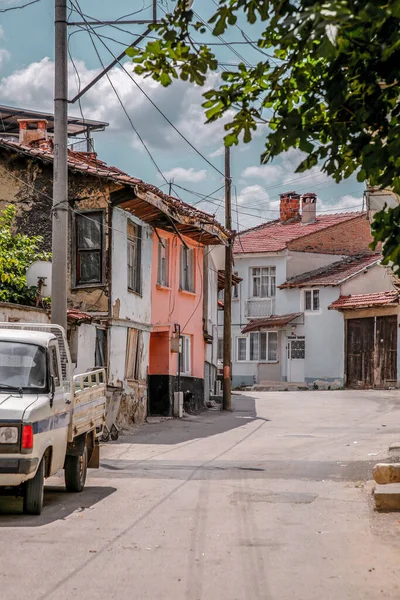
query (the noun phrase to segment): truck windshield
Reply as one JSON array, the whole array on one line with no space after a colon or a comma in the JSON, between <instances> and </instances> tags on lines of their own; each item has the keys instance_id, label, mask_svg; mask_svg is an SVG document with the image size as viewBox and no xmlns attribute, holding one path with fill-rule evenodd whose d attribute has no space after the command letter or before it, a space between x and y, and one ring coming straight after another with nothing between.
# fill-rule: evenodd
<instances>
[{"instance_id":1,"label":"truck windshield","mask_svg":"<svg viewBox=\"0 0 400 600\"><path fill-rule=\"evenodd\" d=\"M33 344L0 340L0 394L2 389L21 389L29 393L44 391L47 386L46 359L46 353L44 348Z\"/></svg>"}]
</instances>

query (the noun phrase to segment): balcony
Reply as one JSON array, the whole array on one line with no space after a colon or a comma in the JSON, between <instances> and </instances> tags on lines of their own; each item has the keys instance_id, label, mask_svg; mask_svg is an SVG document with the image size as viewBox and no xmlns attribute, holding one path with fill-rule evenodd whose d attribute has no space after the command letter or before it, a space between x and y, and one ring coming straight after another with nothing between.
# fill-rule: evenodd
<instances>
[{"instance_id":1,"label":"balcony","mask_svg":"<svg viewBox=\"0 0 400 600\"><path fill-rule=\"evenodd\" d=\"M253 318L268 317L275 314L275 297L271 298L262 298L252 299L245 302L245 318Z\"/></svg>"}]
</instances>

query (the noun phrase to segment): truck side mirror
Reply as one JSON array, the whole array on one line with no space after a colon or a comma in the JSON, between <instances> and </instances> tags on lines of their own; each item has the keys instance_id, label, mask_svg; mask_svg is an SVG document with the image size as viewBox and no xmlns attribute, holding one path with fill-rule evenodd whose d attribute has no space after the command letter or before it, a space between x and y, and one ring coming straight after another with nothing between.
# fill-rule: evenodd
<instances>
[{"instance_id":1,"label":"truck side mirror","mask_svg":"<svg viewBox=\"0 0 400 600\"><path fill-rule=\"evenodd\" d=\"M55 392L55 379L54 375L51 375L50 378L50 406L52 409L54 400Z\"/></svg>"}]
</instances>

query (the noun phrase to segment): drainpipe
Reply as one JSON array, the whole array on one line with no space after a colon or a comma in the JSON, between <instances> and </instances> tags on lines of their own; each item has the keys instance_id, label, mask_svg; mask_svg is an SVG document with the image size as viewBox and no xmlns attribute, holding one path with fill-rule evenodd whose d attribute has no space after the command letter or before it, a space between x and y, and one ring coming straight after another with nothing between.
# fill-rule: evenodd
<instances>
[{"instance_id":1,"label":"drainpipe","mask_svg":"<svg viewBox=\"0 0 400 600\"><path fill-rule=\"evenodd\" d=\"M178 353L178 378L177 382L178 390L176 391L180 392L181 390L181 351L178 352ZM180 345L182 344L181 327L179 323L177 327L178 331L179 349L179 350L181 350L182 346Z\"/></svg>"}]
</instances>

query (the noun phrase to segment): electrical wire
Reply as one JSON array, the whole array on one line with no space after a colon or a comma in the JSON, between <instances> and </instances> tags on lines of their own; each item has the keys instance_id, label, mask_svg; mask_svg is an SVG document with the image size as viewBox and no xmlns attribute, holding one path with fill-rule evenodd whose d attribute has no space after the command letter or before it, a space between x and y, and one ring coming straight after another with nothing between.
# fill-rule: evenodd
<instances>
[{"instance_id":1,"label":"electrical wire","mask_svg":"<svg viewBox=\"0 0 400 600\"><path fill-rule=\"evenodd\" d=\"M1 9L0 8L0 13L4 13L16 10L23 9L29 6L37 3L41 1L42 0L31 0L31 1L26 3L22 5L12 7Z\"/></svg>"},{"instance_id":2,"label":"electrical wire","mask_svg":"<svg viewBox=\"0 0 400 600\"><path fill-rule=\"evenodd\" d=\"M210 166L223 177L225 178L225 175L202 154L189 140L174 124L164 113L151 98L140 85L125 67L122 62L118 59L104 41L98 36L96 31L89 25L86 26L92 30L94 36L95 35L114 59L116 60L122 69L128 76L136 86L153 106L161 115L168 123L189 146ZM81 10L80 13L81 17L85 20L83 16ZM71 4L75 3L71 0ZM78 4L77 0L76 1L77 5ZM90 34L88 30L89 36Z\"/></svg>"}]
</instances>

